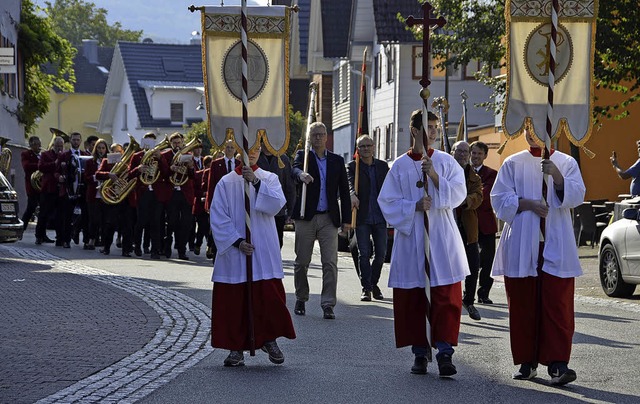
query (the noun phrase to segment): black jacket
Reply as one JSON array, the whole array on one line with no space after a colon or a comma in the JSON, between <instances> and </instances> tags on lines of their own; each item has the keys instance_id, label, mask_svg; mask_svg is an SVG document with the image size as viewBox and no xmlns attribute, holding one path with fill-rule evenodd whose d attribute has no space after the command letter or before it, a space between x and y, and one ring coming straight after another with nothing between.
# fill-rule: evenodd
<instances>
[{"instance_id":1,"label":"black jacket","mask_svg":"<svg viewBox=\"0 0 640 404\"><path fill-rule=\"evenodd\" d=\"M326 159L326 196L329 213L333 223L336 227L340 227L341 223L350 223L350 195L348 181L344 161L342 157L327 150ZM304 149L297 152L292 166L293 170L293 175L297 185L297 197L293 215L293 219L301 219L307 221L311 220L316 213L320 192L321 177L315 156L312 151L309 152L308 165L308 173L314 178L313 182L307 185L307 189L305 209L305 214L304 219L300 217L302 183L299 179L299 175L302 171L304 163ZM338 196L340 199L340 207L338 203Z\"/></svg>"},{"instance_id":2,"label":"black jacket","mask_svg":"<svg viewBox=\"0 0 640 404\"><path fill-rule=\"evenodd\" d=\"M359 200L359 207L356 219L357 223L364 223L368 217L370 201L370 179L367 165L360 160L360 175L357 193L355 190L355 161L351 161L348 165L348 171L347 169L350 191L355 192ZM376 186L377 190L376 194L379 194L380 190L389 170L388 164L381 160L373 158L373 164L375 165L376 175Z\"/></svg>"},{"instance_id":3,"label":"black jacket","mask_svg":"<svg viewBox=\"0 0 640 404\"><path fill-rule=\"evenodd\" d=\"M277 174L286 200L286 204L276 216L283 216L290 217L292 214L296 197L296 192L294 180L292 174L292 167L288 156L284 155L280 156L281 159L284 165L284 169L279 167L277 156L268 156L263 153L262 152L256 164L262 169Z\"/></svg>"}]
</instances>

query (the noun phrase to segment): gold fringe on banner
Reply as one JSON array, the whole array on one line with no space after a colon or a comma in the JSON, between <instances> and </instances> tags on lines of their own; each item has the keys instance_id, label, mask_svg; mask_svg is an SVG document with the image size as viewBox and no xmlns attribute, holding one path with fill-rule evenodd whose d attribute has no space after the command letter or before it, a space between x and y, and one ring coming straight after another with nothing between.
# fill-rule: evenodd
<instances>
[{"instance_id":1,"label":"gold fringe on banner","mask_svg":"<svg viewBox=\"0 0 640 404\"><path fill-rule=\"evenodd\" d=\"M499 154L502 154L507 144L510 139L511 138L507 138L497 150L498 155Z\"/></svg>"},{"instance_id":2,"label":"gold fringe on banner","mask_svg":"<svg viewBox=\"0 0 640 404\"><path fill-rule=\"evenodd\" d=\"M591 151L584 146L581 146L582 151L586 154L585 155L591 159L593 159L595 157L595 153Z\"/></svg>"}]
</instances>

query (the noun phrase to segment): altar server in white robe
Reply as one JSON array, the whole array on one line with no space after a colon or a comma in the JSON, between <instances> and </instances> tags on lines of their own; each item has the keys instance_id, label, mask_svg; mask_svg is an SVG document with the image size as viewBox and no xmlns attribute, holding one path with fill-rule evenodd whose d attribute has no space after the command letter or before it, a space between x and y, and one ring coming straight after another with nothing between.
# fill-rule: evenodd
<instances>
[{"instance_id":1,"label":"altar server in white robe","mask_svg":"<svg viewBox=\"0 0 640 404\"><path fill-rule=\"evenodd\" d=\"M440 376L451 376L457 372L451 358L458 340L462 302L461 283L469 273L464 246L454 218L453 210L465 200L467 194L464 173L460 165L449 154L429 148L426 156L422 155L422 136L431 145L436 137L437 116L428 112L428 134L423 131L421 109L411 115L410 126L412 141L412 148L394 161L380 192L378 202L386 220L395 230L388 286L393 289L395 338L397 347L411 346L415 357L411 373L424 375L427 371L426 299L425 288L426 284L424 212L428 210L430 251L429 255L431 296L430 316L432 345L438 350L437 357ZM429 196L425 198L423 186L427 186ZM423 171L429 178L423 184Z\"/></svg>"},{"instance_id":2,"label":"altar server in white robe","mask_svg":"<svg viewBox=\"0 0 640 404\"><path fill-rule=\"evenodd\" d=\"M295 333L286 304L286 297L282 280L284 276L277 232L274 218L284 205L286 201L277 175L261 169L256 165L260 152L260 146L249 152L250 167L240 166L220 180L216 187L210 209L210 221L213 237L217 247L217 253L212 278L213 284L212 313L212 347L231 350L224 362L224 366L242 366L244 362L243 351L251 349L248 327L248 316L252 315L254 327L255 347L260 348L269 354L271 362L278 364L284 363L284 357L275 340L279 337L295 338ZM250 183L249 187L251 243L246 242L244 190L246 181ZM246 272L247 256L251 256L253 272L252 293L252 306L250 311L247 302L248 287Z\"/></svg>"},{"instance_id":3,"label":"altar server in white robe","mask_svg":"<svg viewBox=\"0 0 640 404\"><path fill-rule=\"evenodd\" d=\"M511 348L514 364L522 366L512 377L516 379L531 379L537 375L537 363L546 365L553 384L561 385L576 380L576 372L568 368L574 330L574 278L582 274L574 236L570 209L584 202L585 186L577 163L571 156L551 149L550 159L541 160L541 148L529 131L525 129L525 135L530 148L508 157L500 169L491 192L491 202L498 218L505 222L493 264L492 276L504 276L509 310ZM542 197L543 173L547 174L548 190L546 203ZM540 217L546 218L544 240L541 242ZM543 253L542 268L538 270L539 252Z\"/></svg>"}]
</instances>

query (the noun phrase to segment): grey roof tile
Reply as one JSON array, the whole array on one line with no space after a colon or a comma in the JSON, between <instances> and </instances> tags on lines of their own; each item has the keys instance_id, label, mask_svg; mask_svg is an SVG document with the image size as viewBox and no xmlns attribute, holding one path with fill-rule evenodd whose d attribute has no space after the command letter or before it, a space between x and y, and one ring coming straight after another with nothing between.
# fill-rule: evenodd
<instances>
[{"instance_id":1,"label":"grey roof tile","mask_svg":"<svg viewBox=\"0 0 640 404\"><path fill-rule=\"evenodd\" d=\"M323 46L324 58L339 58L348 56L348 50L353 0L322 0L321 4L322 16Z\"/></svg>"},{"instance_id":2,"label":"grey roof tile","mask_svg":"<svg viewBox=\"0 0 640 404\"><path fill-rule=\"evenodd\" d=\"M79 49L74 59L74 68L76 79L74 86L74 92L81 94L104 94L108 78L108 69L110 68L114 50L112 47L98 47L98 64L91 64L82 54L82 49ZM54 74L55 70L49 63L42 68L48 73ZM53 90L58 93L63 92L57 87ZM104 72L99 67L105 68Z\"/></svg>"},{"instance_id":3,"label":"grey roof tile","mask_svg":"<svg viewBox=\"0 0 640 404\"><path fill-rule=\"evenodd\" d=\"M418 18L422 16L422 12L421 7L417 0L373 0L375 24L379 43L389 42L398 43L409 43L418 42L411 32L405 29L405 25L398 20L397 15L399 13L406 18L411 14Z\"/></svg>"}]
</instances>

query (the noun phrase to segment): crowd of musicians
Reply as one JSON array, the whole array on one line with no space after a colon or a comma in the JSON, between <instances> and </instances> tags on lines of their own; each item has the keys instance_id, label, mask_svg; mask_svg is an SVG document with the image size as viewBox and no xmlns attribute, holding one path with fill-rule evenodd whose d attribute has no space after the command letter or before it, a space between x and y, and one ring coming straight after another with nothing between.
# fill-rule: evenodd
<instances>
[{"instance_id":1,"label":"crowd of musicians","mask_svg":"<svg viewBox=\"0 0 640 404\"><path fill-rule=\"evenodd\" d=\"M202 156L202 146L196 142L186 151L184 135L176 132L160 142L155 133L145 133L140 145L111 143L92 135L83 142L82 134L75 132L68 135L61 132L54 136L48 148L43 151L40 139L33 135L29 140L29 148L21 156L28 202L22 218L25 228L37 213L37 223L35 228L36 244L51 243L69 249L73 243L87 250L96 250L105 255L113 254L115 246L126 257L148 255L151 259L170 258L175 249L178 259L189 260L188 250L199 256L204 251L209 259L215 257L215 248L209 226L209 208L216 183L239 163L234 141L229 141L219 156ZM55 239L49 237L46 230L55 230ZM284 228L284 216L281 223Z\"/></svg>"}]
</instances>

